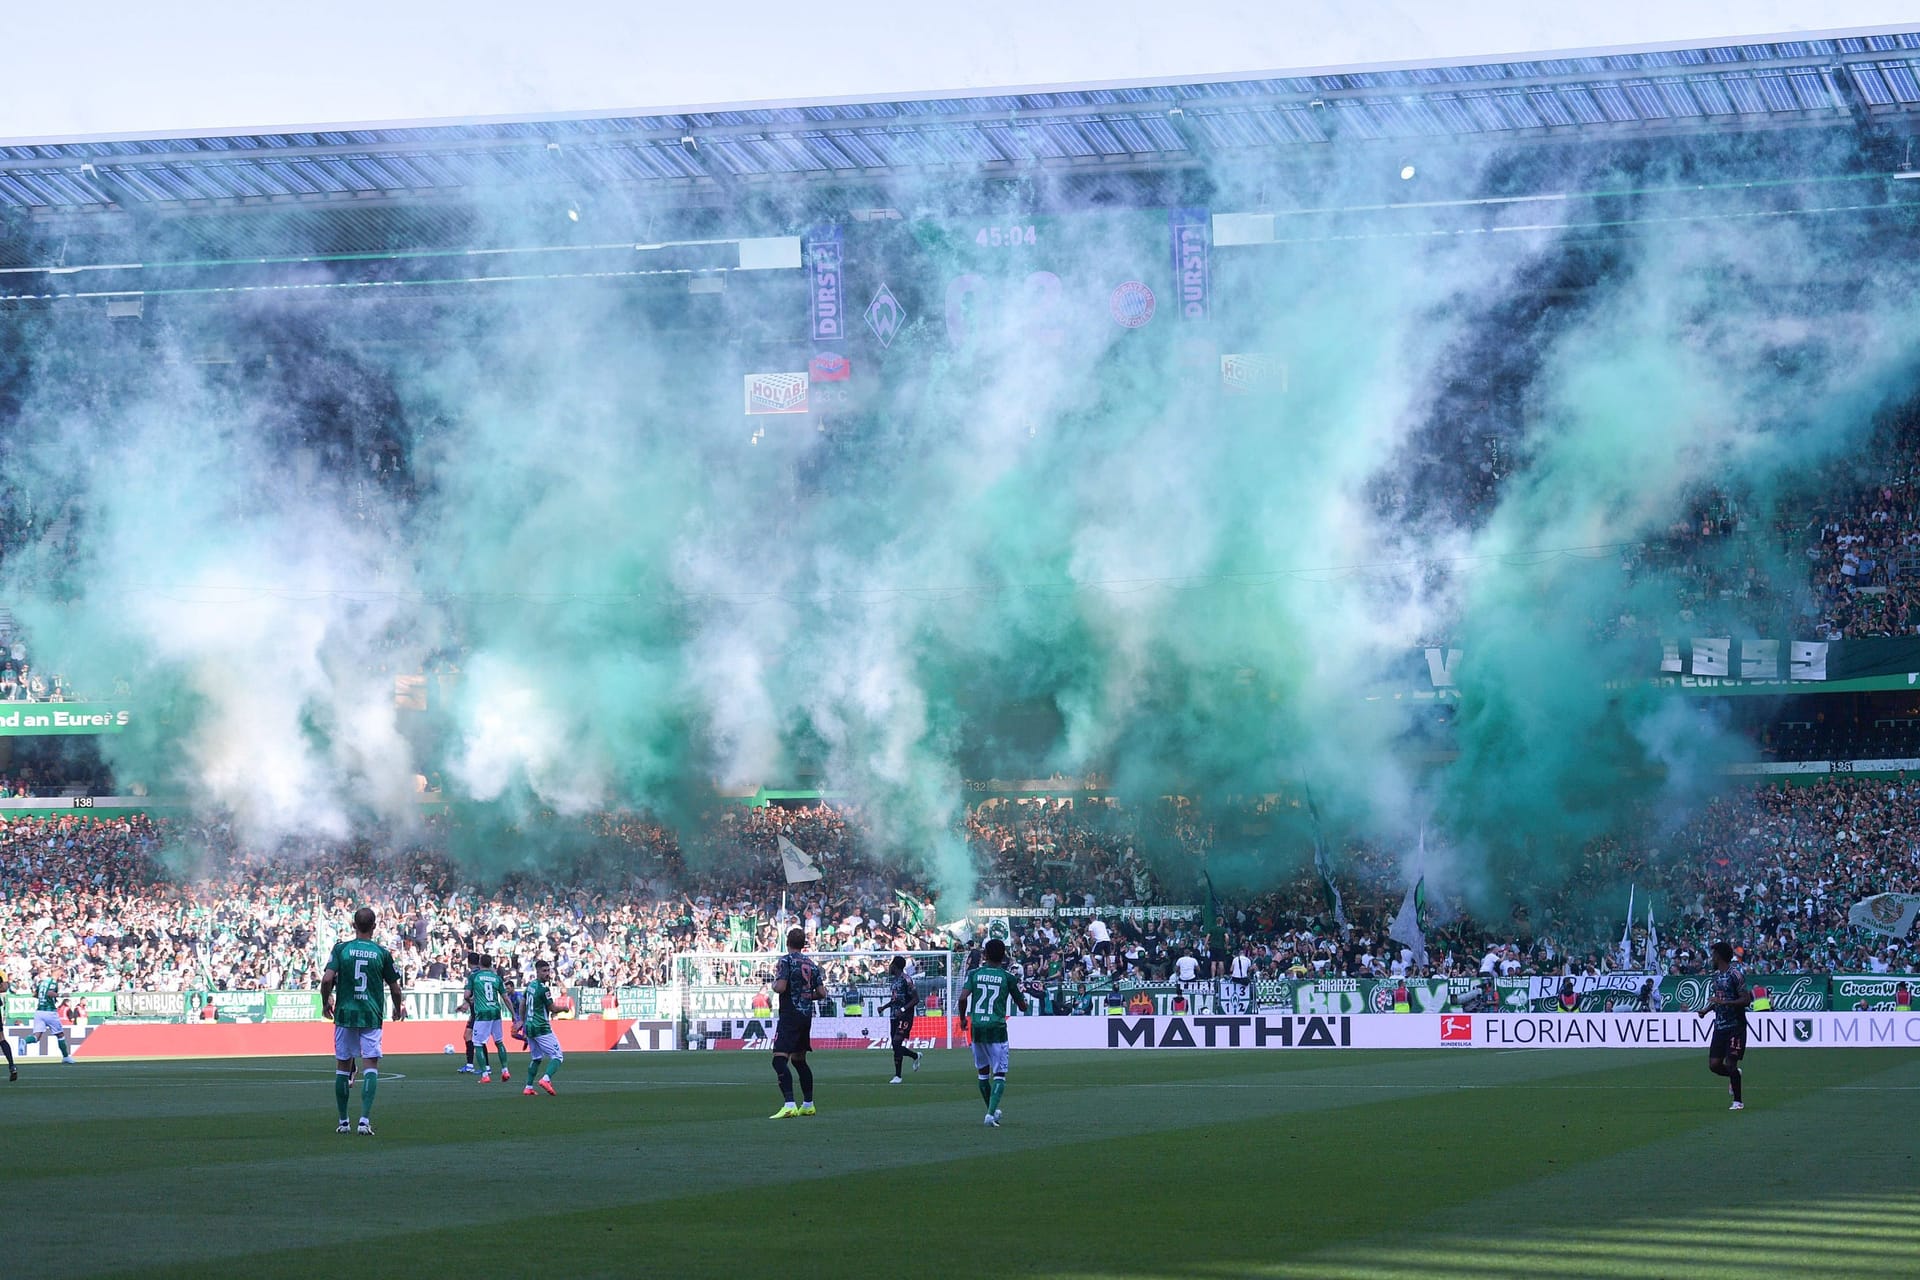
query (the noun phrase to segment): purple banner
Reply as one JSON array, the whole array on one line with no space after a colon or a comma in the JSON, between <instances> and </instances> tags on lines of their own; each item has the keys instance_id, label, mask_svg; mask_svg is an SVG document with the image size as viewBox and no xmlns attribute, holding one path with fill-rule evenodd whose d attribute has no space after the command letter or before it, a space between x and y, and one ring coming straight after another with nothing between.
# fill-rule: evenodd
<instances>
[{"instance_id":1,"label":"purple banner","mask_svg":"<svg viewBox=\"0 0 1920 1280\"><path fill-rule=\"evenodd\" d=\"M816 341L839 341L846 336L844 321L842 259L842 233L837 223L811 229L806 238L806 258L811 284L809 302L811 318L811 336Z\"/></svg>"},{"instance_id":2,"label":"purple banner","mask_svg":"<svg viewBox=\"0 0 1920 1280\"><path fill-rule=\"evenodd\" d=\"M1210 302L1210 218L1206 209L1183 208L1170 210L1171 240L1175 283L1181 318L1188 320L1204 320L1208 318Z\"/></svg>"}]
</instances>

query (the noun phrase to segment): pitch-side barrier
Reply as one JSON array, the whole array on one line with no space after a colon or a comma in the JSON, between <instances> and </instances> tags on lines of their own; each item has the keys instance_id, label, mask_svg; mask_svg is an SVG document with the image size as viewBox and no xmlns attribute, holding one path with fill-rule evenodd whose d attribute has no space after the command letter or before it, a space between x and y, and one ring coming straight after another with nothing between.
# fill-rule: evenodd
<instances>
[{"instance_id":1,"label":"pitch-side barrier","mask_svg":"<svg viewBox=\"0 0 1920 1280\"><path fill-rule=\"evenodd\" d=\"M1454 1014L1296 1014L1274 1012L1215 1016L1073 1016L1015 1017L1008 1022L1013 1049L1233 1049L1278 1050L1355 1049L1705 1048L1711 1039L1712 1021L1690 1013ZM1920 1047L1920 1013L1844 1013L1757 1013L1749 1016L1749 1046L1773 1048Z\"/></svg>"},{"instance_id":2,"label":"pitch-side barrier","mask_svg":"<svg viewBox=\"0 0 1920 1280\"><path fill-rule=\"evenodd\" d=\"M219 1058L224 1057L331 1056L333 1024L315 1021L282 1023L186 1023L110 1022L93 1026L85 1040L75 1048L75 1057L83 1060L125 1058ZM409 1020L384 1024L383 1054L439 1054L449 1044L462 1045L464 1020ZM553 1027L566 1053L603 1051L613 1049L634 1026L631 1020L580 1019L555 1021ZM509 1052L524 1054L524 1046L508 1038Z\"/></svg>"}]
</instances>

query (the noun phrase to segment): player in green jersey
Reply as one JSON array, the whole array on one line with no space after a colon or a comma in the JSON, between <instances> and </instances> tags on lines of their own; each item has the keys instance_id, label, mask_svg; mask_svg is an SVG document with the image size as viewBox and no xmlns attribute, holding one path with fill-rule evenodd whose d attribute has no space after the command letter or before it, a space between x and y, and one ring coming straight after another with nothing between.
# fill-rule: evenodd
<instances>
[{"instance_id":1,"label":"player in green jersey","mask_svg":"<svg viewBox=\"0 0 1920 1280\"><path fill-rule=\"evenodd\" d=\"M984 945L984 963L967 975L963 989L961 1025L963 1031L970 1027L980 1093L987 1109L983 1124L998 1128L1001 1116L1000 1105L1009 1064L1007 1017L1010 1003L1024 1013L1029 1009L1027 998L1019 991L1015 976L1005 968L1007 954L1005 942L995 937Z\"/></svg>"},{"instance_id":2,"label":"player in green jersey","mask_svg":"<svg viewBox=\"0 0 1920 1280\"><path fill-rule=\"evenodd\" d=\"M17 1081L18 1074L10 1038L5 1034L4 1017L0 1015L0 1053L4 1053L7 1065L9 1082ZM0 969L0 994L3 994L10 989L10 983L4 971Z\"/></svg>"},{"instance_id":3,"label":"player in green jersey","mask_svg":"<svg viewBox=\"0 0 1920 1280\"><path fill-rule=\"evenodd\" d=\"M34 984L33 991L36 1002L31 1031L37 1035L40 1051L44 1055L49 1035L55 1037L64 1063L70 1065L74 1062L66 1034L66 1028L59 1012L58 999L60 983L65 971L56 970L54 975L41 979Z\"/></svg>"},{"instance_id":4,"label":"player in green jersey","mask_svg":"<svg viewBox=\"0 0 1920 1280\"><path fill-rule=\"evenodd\" d=\"M376 918L371 908L362 907L353 914L354 938L335 943L320 983L323 1016L331 1017L335 1024L336 1077L335 1090L339 1118L336 1133L352 1132L348 1117L355 1058L365 1060L362 1072L362 1108L357 1132L371 1137L375 1132L369 1119L377 1088L386 992L392 992L394 1020L406 1019L403 990L390 952L372 939Z\"/></svg>"},{"instance_id":5,"label":"player in green jersey","mask_svg":"<svg viewBox=\"0 0 1920 1280\"><path fill-rule=\"evenodd\" d=\"M511 1081L503 1028L503 1008L506 998L505 984L487 956L475 953L469 958L472 965L466 982L463 1002L471 1013L470 1044L478 1053L480 1069L479 1083L491 1082L491 1067L487 1046L490 1039L497 1050L501 1066L501 1081Z\"/></svg>"},{"instance_id":6,"label":"player in green jersey","mask_svg":"<svg viewBox=\"0 0 1920 1280\"><path fill-rule=\"evenodd\" d=\"M529 1045L531 1057L528 1069L528 1083L522 1092L528 1096L535 1095L535 1084L549 1095L556 1095L551 1077L558 1072L564 1060L564 1054L551 1025L553 1005L549 989L550 965L546 960L538 960L535 967L535 979L525 987L521 997L521 1016L514 1027L516 1035L524 1035Z\"/></svg>"}]
</instances>

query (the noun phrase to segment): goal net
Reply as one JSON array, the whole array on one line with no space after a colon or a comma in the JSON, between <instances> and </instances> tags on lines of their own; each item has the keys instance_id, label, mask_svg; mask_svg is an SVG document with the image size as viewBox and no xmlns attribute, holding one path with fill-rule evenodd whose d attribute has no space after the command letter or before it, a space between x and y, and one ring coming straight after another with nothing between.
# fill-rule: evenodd
<instances>
[{"instance_id":1,"label":"goal net","mask_svg":"<svg viewBox=\"0 0 1920 1280\"><path fill-rule=\"evenodd\" d=\"M839 1047L835 1042L853 1036L852 1021L862 1023L860 1030L885 1029L889 1016L882 1010L891 997L890 965L895 955L905 955L918 992L912 1040L944 1048L954 1045L961 958L943 950L913 952L807 953L822 967L827 995L816 1013L814 1039L816 1048ZM675 957L669 998L686 1025L690 1040L707 1044L758 1039L770 1035L779 1000L770 983L780 952L687 952Z\"/></svg>"}]
</instances>

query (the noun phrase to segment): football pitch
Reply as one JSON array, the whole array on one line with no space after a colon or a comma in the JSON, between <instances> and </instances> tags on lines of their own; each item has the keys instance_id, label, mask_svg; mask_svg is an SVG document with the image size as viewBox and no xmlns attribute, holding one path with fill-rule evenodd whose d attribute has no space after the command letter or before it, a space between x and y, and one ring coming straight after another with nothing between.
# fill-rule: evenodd
<instances>
[{"instance_id":1,"label":"football pitch","mask_svg":"<svg viewBox=\"0 0 1920 1280\"><path fill-rule=\"evenodd\" d=\"M1868 1049L1759 1052L1747 1065L1748 1110L1735 1114L1700 1053L1648 1051L1195 1052L1015 1053L1002 1128L985 1128L968 1055L941 1051L897 1087L880 1052L816 1054L818 1116L770 1122L779 1097L765 1053L580 1054L566 1064L555 1099L457 1074L453 1057L388 1058L374 1115L379 1136L338 1135L327 1060L23 1064L20 1083L0 1086L8 1273L41 1276L640 1276L1485 1277L1878 1277L1920 1274L1920 1053Z\"/></svg>"}]
</instances>

